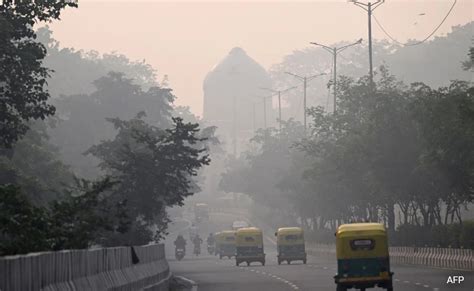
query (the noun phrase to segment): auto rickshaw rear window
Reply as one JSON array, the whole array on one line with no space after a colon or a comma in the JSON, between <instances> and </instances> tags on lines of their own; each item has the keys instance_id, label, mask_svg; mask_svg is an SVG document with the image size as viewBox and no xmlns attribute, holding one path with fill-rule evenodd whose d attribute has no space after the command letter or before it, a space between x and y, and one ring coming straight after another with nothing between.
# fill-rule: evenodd
<instances>
[{"instance_id":1,"label":"auto rickshaw rear window","mask_svg":"<svg viewBox=\"0 0 474 291\"><path fill-rule=\"evenodd\" d=\"M302 235L287 235L286 234L285 239L290 241L293 240L297 240L302 238Z\"/></svg>"},{"instance_id":2,"label":"auto rickshaw rear window","mask_svg":"<svg viewBox=\"0 0 474 291\"><path fill-rule=\"evenodd\" d=\"M370 239L354 239L356 240L351 240L350 243L352 250L370 250L374 249L375 245L375 241Z\"/></svg>"}]
</instances>

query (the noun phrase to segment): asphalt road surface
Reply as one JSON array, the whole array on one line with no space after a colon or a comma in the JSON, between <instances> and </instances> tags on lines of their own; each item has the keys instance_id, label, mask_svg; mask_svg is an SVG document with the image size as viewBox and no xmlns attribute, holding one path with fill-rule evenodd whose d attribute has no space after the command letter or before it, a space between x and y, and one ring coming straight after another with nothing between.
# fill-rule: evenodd
<instances>
[{"instance_id":1,"label":"asphalt road surface","mask_svg":"<svg viewBox=\"0 0 474 291\"><path fill-rule=\"evenodd\" d=\"M183 234L187 239L188 235L188 229L191 225L191 218L187 219L177 220L170 228L170 233L167 243L167 252L172 272L177 275L185 277L197 283L199 291L215 290L230 291L237 290L254 291L305 290L332 291L336 290L333 277L336 272L335 260L313 256L308 256L308 261L306 265L299 262L294 262L290 265L278 265L276 259L276 247L273 239L267 233L265 240L266 265L262 266L257 262L248 267L244 264L239 267L235 266L235 260L224 259L220 260L216 257L208 255L204 244L202 250L204 254L198 257L191 255L192 248L188 245L186 257L181 261L176 261L173 256L175 251L171 241L179 234ZM445 290L474 291L474 273L462 271L427 268L418 266L405 266L391 265L394 273L394 291L440 291ZM209 223L198 225L201 237L205 240L209 232L213 232L228 229L233 221L243 219L232 214L217 213L212 215ZM447 284L448 276L464 276L465 280L460 284ZM375 288L367 290L384 290Z\"/></svg>"}]
</instances>

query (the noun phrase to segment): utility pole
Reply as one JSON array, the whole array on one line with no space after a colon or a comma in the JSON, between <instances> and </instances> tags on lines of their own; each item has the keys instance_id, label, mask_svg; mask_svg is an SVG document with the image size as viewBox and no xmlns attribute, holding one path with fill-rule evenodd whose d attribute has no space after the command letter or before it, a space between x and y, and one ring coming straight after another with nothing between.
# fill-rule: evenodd
<instances>
[{"instance_id":1,"label":"utility pole","mask_svg":"<svg viewBox=\"0 0 474 291\"><path fill-rule=\"evenodd\" d=\"M237 157L237 117L236 98L234 94L233 99L233 153L234 157Z\"/></svg>"},{"instance_id":2,"label":"utility pole","mask_svg":"<svg viewBox=\"0 0 474 291\"><path fill-rule=\"evenodd\" d=\"M281 91L278 91L278 99L279 115L279 131L281 134L281 117L282 119L281 112Z\"/></svg>"},{"instance_id":3,"label":"utility pole","mask_svg":"<svg viewBox=\"0 0 474 291\"><path fill-rule=\"evenodd\" d=\"M365 3L358 0L349 0L349 2L351 2L357 6L367 11L368 15L368 32L369 54L369 76L371 84L373 84L373 64L372 43L372 14L375 9L385 2L385 0L377 0L373 3L371 2Z\"/></svg>"},{"instance_id":4,"label":"utility pole","mask_svg":"<svg viewBox=\"0 0 474 291\"><path fill-rule=\"evenodd\" d=\"M256 105L254 101L253 103L253 113L252 118L253 132L257 131L256 130L256 114L255 105Z\"/></svg>"},{"instance_id":5,"label":"utility pole","mask_svg":"<svg viewBox=\"0 0 474 291\"><path fill-rule=\"evenodd\" d=\"M323 73L311 76L302 76L289 72L285 72L285 73L293 76L303 81L303 115L304 129L306 133L307 125L307 116L306 112L307 106L307 82L319 76L326 75L326 73Z\"/></svg>"},{"instance_id":6,"label":"utility pole","mask_svg":"<svg viewBox=\"0 0 474 291\"><path fill-rule=\"evenodd\" d=\"M266 101L267 99L273 97L271 96L267 96L265 97L261 97L263 100L263 107L264 123L264 127L265 131L267 129L267 125L266 120L267 122L266 106Z\"/></svg>"},{"instance_id":7,"label":"utility pole","mask_svg":"<svg viewBox=\"0 0 474 291\"><path fill-rule=\"evenodd\" d=\"M277 94L278 96L279 114L279 131L281 134L281 124L282 120L281 109L281 93L285 93L293 89L298 88L295 86L282 90L276 90L269 88L260 88L260 89L269 91Z\"/></svg>"},{"instance_id":8,"label":"utility pole","mask_svg":"<svg viewBox=\"0 0 474 291\"><path fill-rule=\"evenodd\" d=\"M331 47L321 44L315 42L311 42L311 44L316 45L321 47L333 55L333 72L334 74L333 79L334 103L333 112L336 113L337 93L337 71L336 73L337 65L337 55L341 52L349 47L363 43L362 42L362 38L356 42L340 47Z\"/></svg>"}]
</instances>

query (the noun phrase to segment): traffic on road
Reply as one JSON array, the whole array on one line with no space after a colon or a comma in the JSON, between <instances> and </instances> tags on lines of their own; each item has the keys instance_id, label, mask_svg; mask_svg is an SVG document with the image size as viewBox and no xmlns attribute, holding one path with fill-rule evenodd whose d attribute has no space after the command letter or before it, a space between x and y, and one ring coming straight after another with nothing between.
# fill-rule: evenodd
<instances>
[{"instance_id":1,"label":"traffic on road","mask_svg":"<svg viewBox=\"0 0 474 291\"><path fill-rule=\"evenodd\" d=\"M238 230L229 230L235 222L242 218L242 214L236 214L234 210L226 211L222 209L217 212L210 212L208 221L196 224L192 220L192 214L186 214L171 227L167 243L167 250L172 251L168 242L175 236L186 232L189 227L195 227L199 233L208 234L208 243L214 243L214 252L208 252L202 256L190 255L179 261L170 258L171 269L176 275L185 277L195 282L198 290L351 290L375 290L434 291L449 290L472 291L474 287L468 284L449 284L445 282L453 275L462 276L468 282L474 282L474 272L437 269L404 265L390 265L389 261L387 236L383 225L371 223L357 223L341 226L335 237L336 246L341 249L333 259L315 254L305 248L304 232L298 227L281 227L272 232L264 223L252 222L248 218L242 233L250 232L249 241L259 241L258 236L262 234L262 244L255 243L256 250L247 264L244 257L239 258L237 238ZM266 264L262 264L258 255L261 246ZM281 252L289 247L293 251L289 253ZM287 236L291 240L282 240Z\"/></svg>"}]
</instances>

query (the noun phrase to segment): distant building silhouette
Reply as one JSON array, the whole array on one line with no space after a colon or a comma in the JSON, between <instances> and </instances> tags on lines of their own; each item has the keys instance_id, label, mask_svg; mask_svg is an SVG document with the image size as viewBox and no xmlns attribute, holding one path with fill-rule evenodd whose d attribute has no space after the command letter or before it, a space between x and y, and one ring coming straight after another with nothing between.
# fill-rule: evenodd
<instances>
[{"instance_id":1,"label":"distant building silhouette","mask_svg":"<svg viewBox=\"0 0 474 291\"><path fill-rule=\"evenodd\" d=\"M263 102L261 96L268 96L268 93L260 89L262 87L270 87L271 83L270 79L265 69L255 61L247 55L243 49L237 47L232 49L228 55L209 72L204 81L203 87L204 93L204 102L203 115L204 119L208 124L218 126L218 134L228 152L238 154L243 150L242 144L247 143L248 139L252 137L254 129L263 127ZM272 105L270 100L268 100L267 107L267 124L271 124L270 121L274 119L272 112ZM253 113L255 103L255 116Z\"/></svg>"}]
</instances>

